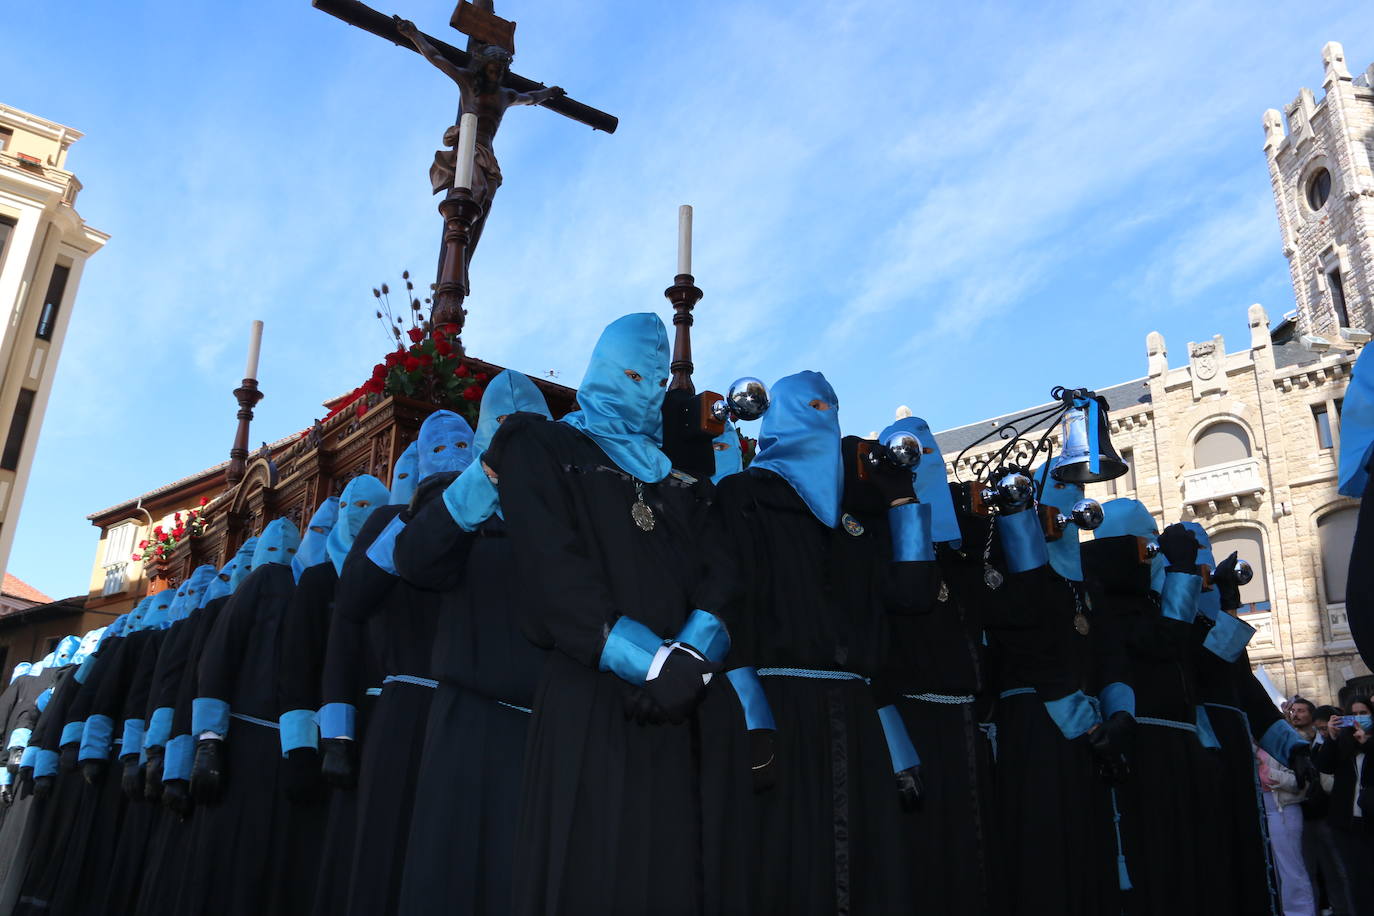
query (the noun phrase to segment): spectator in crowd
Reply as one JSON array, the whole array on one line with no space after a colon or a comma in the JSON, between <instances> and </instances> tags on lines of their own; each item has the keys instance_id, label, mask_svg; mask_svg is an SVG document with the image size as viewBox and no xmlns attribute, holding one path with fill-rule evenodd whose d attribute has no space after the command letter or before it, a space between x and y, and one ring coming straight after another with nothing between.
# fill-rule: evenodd
<instances>
[{"instance_id":1,"label":"spectator in crowd","mask_svg":"<svg viewBox=\"0 0 1374 916\"><path fill-rule=\"evenodd\" d=\"M1331 717L1316 756L1318 769L1335 777L1330 796L1328 820L1337 856L1344 870L1349 912L1362 914L1374 912L1374 831L1370 824L1374 817L1374 809L1365 817L1364 803L1374 804L1374 793L1370 790L1374 779L1374 766L1366 766L1366 748L1374 730L1371 714L1374 709L1369 697L1356 697L1349 704L1349 715Z\"/></svg>"},{"instance_id":2,"label":"spectator in crowd","mask_svg":"<svg viewBox=\"0 0 1374 916\"><path fill-rule=\"evenodd\" d=\"M1284 710L1290 724L1310 743L1314 741L1317 735L1317 730L1315 725L1316 705L1310 701L1300 696L1294 696L1286 705Z\"/></svg>"},{"instance_id":3,"label":"spectator in crowd","mask_svg":"<svg viewBox=\"0 0 1374 916\"><path fill-rule=\"evenodd\" d=\"M1306 796L1306 786L1299 786L1296 774L1262 750L1257 750L1259 778L1264 798L1272 852L1278 879L1283 916L1317 916L1311 882L1302 857L1303 818L1300 804ZM1287 712L1292 724L1295 699ZM1310 713L1306 723L1311 724Z\"/></svg>"},{"instance_id":4,"label":"spectator in crowd","mask_svg":"<svg viewBox=\"0 0 1374 916\"><path fill-rule=\"evenodd\" d=\"M1307 799L1303 803L1303 855L1320 911L1335 916L1350 916L1353 912L1349 904L1345 873L1328 818L1330 803L1330 793L1334 785L1334 776L1322 773L1318 782L1309 787ZM1325 739L1329 719L1342 716L1342 710L1337 706L1324 705L1317 708L1314 718L1318 746Z\"/></svg>"}]
</instances>

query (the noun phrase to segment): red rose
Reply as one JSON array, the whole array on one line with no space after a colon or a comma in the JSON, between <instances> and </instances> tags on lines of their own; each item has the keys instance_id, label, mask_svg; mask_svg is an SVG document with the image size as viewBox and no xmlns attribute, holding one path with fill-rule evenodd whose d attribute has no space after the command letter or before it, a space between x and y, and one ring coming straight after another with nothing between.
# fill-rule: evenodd
<instances>
[{"instance_id":1,"label":"red rose","mask_svg":"<svg viewBox=\"0 0 1374 916\"><path fill-rule=\"evenodd\" d=\"M482 390L475 384L467 387L463 392L463 397L469 401L478 401L482 396Z\"/></svg>"},{"instance_id":2,"label":"red rose","mask_svg":"<svg viewBox=\"0 0 1374 916\"><path fill-rule=\"evenodd\" d=\"M485 373L478 373L475 377L476 381L480 383L486 383L489 379L489 375Z\"/></svg>"},{"instance_id":3,"label":"red rose","mask_svg":"<svg viewBox=\"0 0 1374 916\"><path fill-rule=\"evenodd\" d=\"M177 512L178 513L174 513L174 520L179 522L181 519L181 513Z\"/></svg>"},{"instance_id":4,"label":"red rose","mask_svg":"<svg viewBox=\"0 0 1374 916\"><path fill-rule=\"evenodd\" d=\"M384 380L388 372L388 368L386 365L378 364L374 366L371 375L371 379L379 381Z\"/></svg>"},{"instance_id":5,"label":"red rose","mask_svg":"<svg viewBox=\"0 0 1374 916\"><path fill-rule=\"evenodd\" d=\"M424 339L425 333L423 329L418 327L410 328L407 333L412 343L418 343Z\"/></svg>"},{"instance_id":6,"label":"red rose","mask_svg":"<svg viewBox=\"0 0 1374 916\"><path fill-rule=\"evenodd\" d=\"M163 536L163 528L160 526L154 528L155 537L160 538Z\"/></svg>"},{"instance_id":7,"label":"red rose","mask_svg":"<svg viewBox=\"0 0 1374 916\"><path fill-rule=\"evenodd\" d=\"M142 561L142 555L140 554L132 554L132 561Z\"/></svg>"},{"instance_id":8,"label":"red rose","mask_svg":"<svg viewBox=\"0 0 1374 916\"><path fill-rule=\"evenodd\" d=\"M413 372L419 369L421 365L419 359L413 356L407 356L404 360L404 367L407 372Z\"/></svg>"},{"instance_id":9,"label":"red rose","mask_svg":"<svg viewBox=\"0 0 1374 916\"><path fill-rule=\"evenodd\" d=\"M458 367L455 370L454 374L459 377L466 377L469 375L469 371L465 363L460 363Z\"/></svg>"},{"instance_id":10,"label":"red rose","mask_svg":"<svg viewBox=\"0 0 1374 916\"><path fill-rule=\"evenodd\" d=\"M445 323L438 328L447 336L455 336L459 333L459 329L457 323Z\"/></svg>"},{"instance_id":11,"label":"red rose","mask_svg":"<svg viewBox=\"0 0 1374 916\"><path fill-rule=\"evenodd\" d=\"M148 548L148 540L141 540L138 544L138 548L141 550Z\"/></svg>"},{"instance_id":12,"label":"red rose","mask_svg":"<svg viewBox=\"0 0 1374 916\"><path fill-rule=\"evenodd\" d=\"M421 365L427 367L433 365L433 357L427 353L419 355L418 359Z\"/></svg>"},{"instance_id":13,"label":"red rose","mask_svg":"<svg viewBox=\"0 0 1374 916\"><path fill-rule=\"evenodd\" d=\"M202 497L200 501L200 506L204 506L208 505L209 499L208 497Z\"/></svg>"},{"instance_id":14,"label":"red rose","mask_svg":"<svg viewBox=\"0 0 1374 916\"><path fill-rule=\"evenodd\" d=\"M441 356L448 356L452 354L453 349L446 339L442 338L437 338L435 344L435 349L437 354Z\"/></svg>"}]
</instances>

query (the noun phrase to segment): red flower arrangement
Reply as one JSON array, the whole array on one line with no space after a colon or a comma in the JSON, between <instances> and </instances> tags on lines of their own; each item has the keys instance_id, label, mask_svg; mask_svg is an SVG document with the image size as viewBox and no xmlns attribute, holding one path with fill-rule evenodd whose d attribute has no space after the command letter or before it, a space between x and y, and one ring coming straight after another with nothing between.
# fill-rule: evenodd
<instances>
[{"instance_id":1,"label":"red flower arrangement","mask_svg":"<svg viewBox=\"0 0 1374 916\"><path fill-rule=\"evenodd\" d=\"M204 533L206 525L201 509L193 508L184 513L178 512L174 514L172 527L156 526L153 530L153 538L139 541L138 546L139 552L132 555L131 560L151 562L166 559L179 543L186 537L197 537ZM202 508L209 503L208 497L202 497L200 504Z\"/></svg>"},{"instance_id":2,"label":"red flower arrangement","mask_svg":"<svg viewBox=\"0 0 1374 916\"><path fill-rule=\"evenodd\" d=\"M747 437L741 432L737 432L739 439L742 467L746 468L751 464L755 457L757 452L757 440Z\"/></svg>"}]
</instances>

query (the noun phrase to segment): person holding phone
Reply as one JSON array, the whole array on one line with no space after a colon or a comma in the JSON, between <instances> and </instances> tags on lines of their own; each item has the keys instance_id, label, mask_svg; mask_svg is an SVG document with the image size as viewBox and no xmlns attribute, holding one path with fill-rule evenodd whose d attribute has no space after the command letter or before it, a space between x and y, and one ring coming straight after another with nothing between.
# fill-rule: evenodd
<instances>
[{"instance_id":1,"label":"person holding phone","mask_svg":"<svg viewBox=\"0 0 1374 916\"><path fill-rule=\"evenodd\" d=\"M1316 752L1315 759L1319 769L1334 776L1328 819L1338 859L1345 877L1345 889L1351 913L1374 912L1374 873L1368 866L1374 859L1374 766L1369 765L1366 750L1374 733L1374 705L1368 697L1355 697L1348 705L1348 716L1331 716Z\"/></svg>"}]
</instances>

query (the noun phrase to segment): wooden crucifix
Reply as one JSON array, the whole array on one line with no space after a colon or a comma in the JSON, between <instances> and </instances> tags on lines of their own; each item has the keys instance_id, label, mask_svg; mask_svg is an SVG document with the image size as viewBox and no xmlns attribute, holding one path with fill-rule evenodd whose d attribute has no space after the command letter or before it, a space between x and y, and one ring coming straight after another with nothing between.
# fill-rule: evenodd
<instances>
[{"instance_id":1,"label":"wooden crucifix","mask_svg":"<svg viewBox=\"0 0 1374 916\"><path fill-rule=\"evenodd\" d=\"M569 98L560 87L550 87L510 72L515 24L494 15L492 0L481 0L476 4L460 0L450 23L471 38L466 52L421 32L410 21L384 15L356 0L312 0L313 6L344 21L417 52L457 84L460 94L459 122L464 114L476 115L475 163L469 187L455 186L459 132L457 122L444 133L445 149L437 152L429 174L434 193L447 192L439 208L445 219L444 243L440 260L431 317L433 324L463 325L462 303L468 293L468 267L502 178L492 143L506 110L513 105L539 105L609 134L617 128L619 119Z\"/></svg>"}]
</instances>

